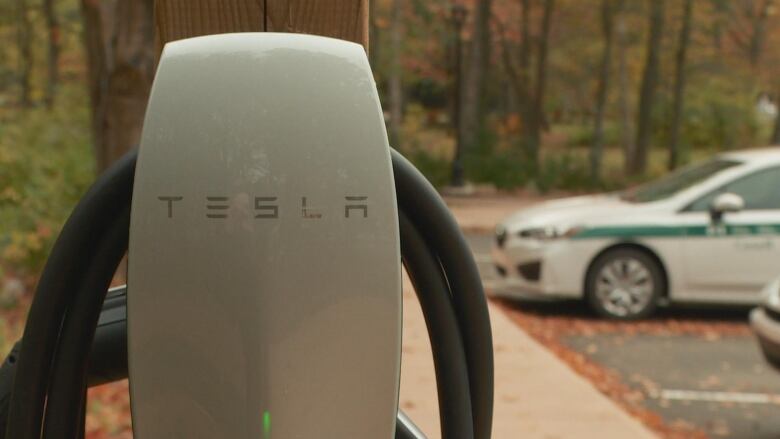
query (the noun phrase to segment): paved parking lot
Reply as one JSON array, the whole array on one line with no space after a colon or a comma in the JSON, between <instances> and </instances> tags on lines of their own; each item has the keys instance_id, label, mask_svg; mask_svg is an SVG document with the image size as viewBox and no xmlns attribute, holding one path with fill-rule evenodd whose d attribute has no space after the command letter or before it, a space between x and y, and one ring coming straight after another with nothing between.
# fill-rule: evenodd
<instances>
[{"instance_id":1,"label":"paved parking lot","mask_svg":"<svg viewBox=\"0 0 780 439\"><path fill-rule=\"evenodd\" d=\"M746 322L749 309L709 308L680 308L664 309L654 318L638 323L620 323L598 320L579 302L544 302L526 300L501 302L514 322L546 346L577 372L591 380L596 387L656 431L667 437L708 437L761 438L780 437L780 374L771 369L764 361ZM488 234L471 233L468 237L487 288L491 287L497 277L490 261L489 253L492 237Z\"/></svg>"},{"instance_id":2,"label":"paved parking lot","mask_svg":"<svg viewBox=\"0 0 780 439\"><path fill-rule=\"evenodd\" d=\"M643 393L642 403L649 409L658 413L670 424L690 425L714 437L757 438L780 438L780 375L765 364L752 337L748 335L710 338L699 335L657 335L640 333L635 335L605 334L566 337L563 341L573 349L589 356L592 360L617 372L624 383Z\"/></svg>"}]
</instances>

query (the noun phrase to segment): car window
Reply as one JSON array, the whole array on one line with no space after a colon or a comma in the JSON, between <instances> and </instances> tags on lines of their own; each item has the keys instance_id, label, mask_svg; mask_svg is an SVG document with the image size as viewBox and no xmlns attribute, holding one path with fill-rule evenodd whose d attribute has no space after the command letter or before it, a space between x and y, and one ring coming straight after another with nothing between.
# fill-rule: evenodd
<instances>
[{"instance_id":1,"label":"car window","mask_svg":"<svg viewBox=\"0 0 780 439\"><path fill-rule=\"evenodd\" d=\"M780 209L780 167L777 167L758 171L754 173L735 180L723 186L692 203L687 211L707 211L715 197L721 193L728 192L734 193L742 197L745 203L745 210L757 210Z\"/></svg>"},{"instance_id":2,"label":"car window","mask_svg":"<svg viewBox=\"0 0 780 439\"><path fill-rule=\"evenodd\" d=\"M667 198L707 179L731 167L741 164L739 161L720 159L714 159L699 163L685 167L658 180L625 191L620 195L623 200L635 203L642 203L656 201Z\"/></svg>"}]
</instances>

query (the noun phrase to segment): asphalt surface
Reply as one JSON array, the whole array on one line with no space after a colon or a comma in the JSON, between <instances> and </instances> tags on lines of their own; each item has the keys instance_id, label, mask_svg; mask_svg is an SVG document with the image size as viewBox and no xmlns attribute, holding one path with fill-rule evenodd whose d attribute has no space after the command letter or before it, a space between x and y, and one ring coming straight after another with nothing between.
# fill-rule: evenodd
<instances>
[{"instance_id":1,"label":"asphalt surface","mask_svg":"<svg viewBox=\"0 0 780 439\"><path fill-rule=\"evenodd\" d=\"M669 423L687 423L703 430L713 437L756 438L780 438L780 375L766 364L751 336L728 336L715 339L691 335L662 336L641 334L630 336L615 334L569 337L566 341L574 350L587 353L594 361L618 372L623 382L634 388L641 389L646 396L644 403L646 407L658 413Z\"/></svg>"},{"instance_id":2,"label":"asphalt surface","mask_svg":"<svg viewBox=\"0 0 780 439\"><path fill-rule=\"evenodd\" d=\"M596 363L617 374L625 385L640 392L644 397L641 403L648 409L660 415L666 424L692 427L712 437L749 438L780 438L780 375L765 362L753 337L745 328L748 309L711 308L707 309L683 308L662 309L658 320L648 326L657 330L610 332L591 331L587 334L566 336L561 342L569 348L583 354ZM524 302L511 305L538 314L582 320L591 318L589 311L579 302L544 303ZM497 281L498 277L490 261L492 236L469 234L467 238L487 287ZM665 323L670 320L707 327L703 333L675 333L663 330Z\"/></svg>"}]
</instances>

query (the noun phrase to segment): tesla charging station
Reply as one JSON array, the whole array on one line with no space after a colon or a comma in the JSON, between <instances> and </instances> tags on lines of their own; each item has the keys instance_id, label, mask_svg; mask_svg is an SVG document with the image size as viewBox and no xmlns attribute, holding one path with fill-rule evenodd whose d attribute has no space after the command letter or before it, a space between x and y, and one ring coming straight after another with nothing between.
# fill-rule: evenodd
<instances>
[{"instance_id":1,"label":"tesla charging station","mask_svg":"<svg viewBox=\"0 0 780 439\"><path fill-rule=\"evenodd\" d=\"M401 264L397 212L390 157L381 110L362 46L333 39L292 34L228 34L171 42L163 52L149 104L136 171L131 214L128 277L128 341L134 430L144 437L171 437L180 432L183 419L192 419L184 437L262 437L264 420L270 418L273 432L283 438L316 437L324 430L332 437L391 437L395 424L400 366L401 296ZM190 394L192 386L202 391L195 399ZM176 313L177 325L169 324L172 313ZM181 369L180 364L200 365Z\"/></svg>"}]
</instances>

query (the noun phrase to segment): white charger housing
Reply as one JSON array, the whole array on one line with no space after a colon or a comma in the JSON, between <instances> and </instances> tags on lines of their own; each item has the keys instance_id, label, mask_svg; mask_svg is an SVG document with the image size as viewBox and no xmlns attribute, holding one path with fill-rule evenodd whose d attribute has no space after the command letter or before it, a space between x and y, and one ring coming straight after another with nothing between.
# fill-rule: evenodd
<instances>
[{"instance_id":1,"label":"white charger housing","mask_svg":"<svg viewBox=\"0 0 780 439\"><path fill-rule=\"evenodd\" d=\"M137 166L132 204L128 280L128 349L133 428L137 438L392 438L397 413L401 342L401 267L396 200L387 135L373 77L363 48L357 44L316 36L266 33L214 35L169 43L163 52L149 101Z\"/></svg>"}]
</instances>

